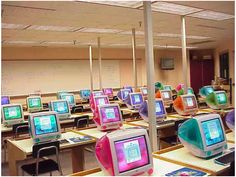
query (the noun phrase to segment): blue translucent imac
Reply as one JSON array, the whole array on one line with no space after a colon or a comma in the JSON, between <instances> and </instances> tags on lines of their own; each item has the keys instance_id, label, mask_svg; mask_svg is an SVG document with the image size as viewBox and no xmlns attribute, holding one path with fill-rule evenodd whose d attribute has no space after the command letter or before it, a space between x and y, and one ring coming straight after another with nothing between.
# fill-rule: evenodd
<instances>
[{"instance_id":1,"label":"blue translucent imac","mask_svg":"<svg viewBox=\"0 0 236 177\"><path fill-rule=\"evenodd\" d=\"M131 93L130 89L120 89L120 90L117 94L118 99L121 101L123 101L127 99L129 95L129 93Z\"/></svg>"},{"instance_id":2,"label":"blue translucent imac","mask_svg":"<svg viewBox=\"0 0 236 177\"><path fill-rule=\"evenodd\" d=\"M213 87L209 85L210 86L203 86L199 91L199 95L204 98L205 98L211 93L214 91Z\"/></svg>"},{"instance_id":3,"label":"blue translucent imac","mask_svg":"<svg viewBox=\"0 0 236 177\"><path fill-rule=\"evenodd\" d=\"M88 100L90 96L91 92L89 89L85 89L87 90L80 90L80 96L82 100Z\"/></svg>"},{"instance_id":4,"label":"blue translucent imac","mask_svg":"<svg viewBox=\"0 0 236 177\"><path fill-rule=\"evenodd\" d=\"M193 155L204 158L208 158L215 155L222 153L223 151L227 149L227 143L223 124L221 118L219 114L205 114L207 115L202 115L196 116L186 121L179 127L178 132L178 136L181 142Z\"/></svg>"},{"instance_id":5,"label":"blue translucent imac","mask_svg":"<svg viewBox=\"0 0 236 177\"><path fill-rule=\"evenodd\" d=\"M97 141L95 148L95 154L98 161L99 165L105 174L109 176L144 176L144 175L148 176L152 174L154 170L153 169L153 160L150 142L149 137L146 130L142 128L133 128L131 129L120 129L106 134Z\"/></svg>"},{"instance_id":6,"label":"blue translucent imac","mask_svg":"<svg viewBox=\"0 0 236 177\"><path fill-rule=\"evenodd\" d=\"M211 93L206 97L206 102L209 107L213 109L223 109L228 107L228 99L225 91L215 91Z\"/></svg>"},{"instance_id":7,"label":"blue translucent imac","mask_svg":"<svg viewBox=\"0 0 236 177\"><path fill-rule=\"evenodd\" d=\"M155 102L156 114L156 120L158 121L162 121L166 116L166 111L163 100L159 98L156 98ZM142 118L147 122L149 121L148 116L148 102L146 99L141 105L139 109L139 113Z\"/></svg>"},{"instance_id":8,"label":"blue translucent imac","mask_svg":"<svg viewBox=\"0 0 236 177\"><path fill-rule=\"evenodd\" d=\"M76 105L75 97L74 94L68 93L63 94L61 95L61 99L67 100L69 104L70 107L72 107Z\"/></svg>"},{"instance_id":9,"label":"blue translucent imac","mask_svg":"<svg viewBox=\"0 0 236 177\"><path fill-rule=\"evenodd\" d=\"M1 96L1 105L10 104L10 97L8 96Z\"/></svg>"},{"instance_id":10,"label":"blue translucent imac","mask_svg":"<svg viewBox=\"0 0 236 177\"><path fill-rule=\"evenodd\" d=\"M70 93L66 91L58 91L57 94L57 99L62 99L61 95Z\"/></svg>"},{"instance_id":11,"label":"blue translucent imac","mask_svg":"<svg viewBox=\"0 0 236 177\"><path fill-rule=\"evenodd\" d=\"M57 118L57 113L53 111L49 111L47 112L43 112L30 114L29 118L29 122L30 132L32 138L34 142L34 143L38 143L55 140L59 139L61 136L61 130L58 117Z\"/></svg>"},{"instance_id":12,"label":"blue translucent imac","mask_svg":"<svg viewBox=\"0 0 236 177\"><path fill-rule=\"evenodd\" d=\"M128 97L125 101L126 105L129 109L139 109L140 106L143 102L144 101L143 96L140 92L136 92L134 93L130 93Z\"/></svg>"},{"instance_id":13,"label":"blue translucent imac","mask_svg":"<svg viewBox=\"0 0 236 177\"><path fill-rule=\"evenodd\" d=\"M68 101L66 100L54 100L50 102L50 109L53 111L57 112L59 120L66 119L70 117L71 115L71 113Z\"/></svg>"},{"instance_id":14,"label":"blue translucent imac","mask_svg":"<svg viewBox=\"0 0 236 177\"><path fill-rule=\"evenodd\" d=\"M235 110L233 110L227 114L225 119L226 123L226 124L229 128L230 129L233 131L235 131Z\"/></svg>"}]
</instances>

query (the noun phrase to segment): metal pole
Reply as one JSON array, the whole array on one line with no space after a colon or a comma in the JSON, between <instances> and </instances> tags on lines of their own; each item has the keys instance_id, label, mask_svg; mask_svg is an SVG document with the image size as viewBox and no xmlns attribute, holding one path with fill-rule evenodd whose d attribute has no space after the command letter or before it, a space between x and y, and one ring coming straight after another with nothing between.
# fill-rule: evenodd
<instances>
[{"instance_id":1,"label":"metal pole","mask_svg":"<svg viewBox=\"0 0 236 177\"><path fill-rule=\"evenodd\" d=\"M144 8L144 20L145 40L145 52L146 64L147 78L148 98L148 110L149 128L149 132L152 148L152 152L157 151L157 138L156 119L155 100L155 89L154 84L155 82L154 77L155 77L153 48L153 43L152 18L151 1L145 1L143 2ZM159 148L159 143L158 146Z\"/></svg>"},{"instance_id":2,"label":"metal pole","mask_svg":"<svg viewBox=\"0 0 236 177\"><path fill-rule=\"evenodd\" d=\"M185 17L183 16L181 16L181 21L182 25L181 25L182 41L182 63L183 73L184 89L184 93L187 94L188 83L187 74L187 61L186 46L186 34L185 21Z\"/></svg>"},{"instance_id":3,"label":"metal pole","mask_svg":"<svg viewBox=\"0 0 236 177\"><path fill-rule=\"evenodd\" d=\"M133 72L134 86L135 92L137 89L137 70L136 55L136 43L135 34L135 30L136 29L132 28L132 49L133 63Z\"/></svg>"},{"instance_id":4,"label":"metal pole","mask_svg":"<svg viewBox=\"0 0 236 177\"><path fill-rule=\"evenodd\" d=\"M102 89L102 68L101 53L100 38L99 36L98 38L98 52L99 66L99 87L101 91Z\"/></svg>"},{"instance_id":5,"label":"metal pole","mask_svg":"<svg viewBox=\"0 0 236 177\"><path fill-rule=\"evenodd\" d=\"M89 45L89 54L90 68L90 85L91 83L90 88L92 92L93 90L93 72L92 59L92 47L93 46Z\"/></svg>"}]
</instances>

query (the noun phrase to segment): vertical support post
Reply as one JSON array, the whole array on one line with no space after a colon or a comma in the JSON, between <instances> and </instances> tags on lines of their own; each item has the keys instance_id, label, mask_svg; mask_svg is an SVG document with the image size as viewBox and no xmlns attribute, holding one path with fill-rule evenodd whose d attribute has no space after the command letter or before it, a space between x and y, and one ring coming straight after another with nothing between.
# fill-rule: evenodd
<instances>
[{"instance_id":1,"label":"vertical support post","mask_svg":"<svg viewBox=\"0 0 236 177\"><path fill-rule=\"evenodd\" d=\"M99 87L101 91L102 89L102 63L101 59L102 61L101 56L101 48L100 41L100 37L98 37L98 42L97 40L98 44L98 53L99 67Z\"/></svg>"},{"instance_id":2,"label":"vertical support post","mask_svg":"<svg viewBox=\"0 0 236 177\"><path fill-rule=\"evenodd\" d=\"M154 85L155 81L154 76L155 78L154 62L153 47L153 43L152 18L151 1L143 1L144 9L144 20L145 40L145 52L146 64L147 78L148 98L148 109L149 129L149 133L151 142L152 150L153 152L158 150L157 149L157 138L156 120L155 101L155 87ZM159 148L159 143L158 146Z\"/></svg>"},{"instance_id":3,"label":"vertical support post","mask_svg":"<svg viewBox=\"0 0 236 177\"><path fill-rule=\"evenodd\" d=\"M184 86L184 93L187 94L188 83L187 74L187 60L186 45L186 29L185 20L185 16L181 16L181 31L182 35L181 33L182 45L182 64L183 78L184 84L183 82Z\"/></svg>"},{"instance_id":4,"label":"vertical support post","mask_svg":"<svg viewBox=\"0 0 236 177\"><path fill-rule=\"evenodd\" d=\"M136 55L136 43L135 34L135 30L136 29L132 28L132 50L133 64L133 73L134 85L134 89L136 92L137 88L137 70Z\"/></svg>"},{"instance_id":5,"label":"vertical support post","mask_svg":"<svg viewBox=\"0 0 236 177\"><path fill-rule=\"evenodd\" d=\"M93 71L92 56L92 47L93 46L89 45L89 54L90 68L90 88L92 92L93 90Z\"/></svg>"}]
</instances>

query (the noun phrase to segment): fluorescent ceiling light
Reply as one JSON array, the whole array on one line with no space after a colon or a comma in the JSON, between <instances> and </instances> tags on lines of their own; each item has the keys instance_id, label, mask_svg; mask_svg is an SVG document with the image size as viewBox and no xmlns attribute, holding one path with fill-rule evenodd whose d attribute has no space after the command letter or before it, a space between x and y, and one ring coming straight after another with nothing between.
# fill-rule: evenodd
<instances>
[{"instance_id":1,"label":"fluorescent ceiling light","mask_svg":"<svg viewBox=\"0 0 236 177\"><path fill-rule=\"evenodd\" d=\"M102 1L86 0L78 0L84 2L88 2L93 3L106 5L117 6L123 7L136 8L140 7L144 4L143 3L141 0L137 1L129 1L125 0L113 1L115 0L111 1Z\"/></svg>"},{"instance_id":2,"label":"fluorescent ceiling light","mask_svg":"<svg viewBox=\"0 0 236 177\"><path fill-rule=\"evenodd\" d=\"M110 44L110 46L130 46L132 44Z\"/></svg>"},{"instance_id":3,"label":"fluorescent ceiling light","mask_svg":"<svg viewBox=\"0 0 236 177\"><path fill-rule=\"evenodd\" d=\"M152 4L152 10L154 11L167 13L171 14L184 15L200 11L201 9L187 6L176 4L165 2L157 2Z\"/></svg>"},{"instance_id":4,"label":"fluorescent ceiling light","mask_svg":"<svg viewBox=\"0 0 236 177\"><path fill-rule=\"evenodd\" d=\"M199 12L189 15L189 16L194 17L206 19L213 20L217 20L217 21L229 19L234 18L234 15L232 15L224 13L216 12L208 10L203 11Z\"/></svg>"},{"instance_id":5,"label":"fluorescent ceiling light","mask_svg":"<svg viewBox=\"0 0 236 177\"><path fill-rule=\"evenodd\" d=\"M71 32L76 30L80 28L76 27L78 28L74 27L62 26L45 26L33 25L31 26L30 26L26 29L29 30L38 30L53 31L67 32Z\"/></svg>"},{"instance_id":6,"label":"fluorescent ceiling light","mask_svg":"<svg viewBox=\"0 0 236 177\"><path fill-rule=\"evenodd\" d=\"M7 29L23 29L27 27L28 26L30 25L16 24L2 23L2 28Z\"/></svg>"},{"instance_id":7,"label":"fluorescent ceiling light","mask_svg":"<svg viewBox=\"0 0 236 177\"><path fill-rule=\"evenodd\" d=\"M161 48L170 48L175 49L173 48L180 49L182 48L182 46L178 46L168 45L154 45L154 47ZM198 47L187 46L186 48L191 49L196 48Z\"/></svg>"},{"instance_id":8,"label":"fluorescent ceiling light","mask_svg":"<svg viewBox=\"0 0 236 177\"><path fill-rule=\"evenodd\" d=\"M122 31L124 32L120 32L119 34L130 35L132 35L132 31ZM144 35L144 32L142 31L135 31L135 35Z\"/></svg>"},{"instance_id":9,"label":"fluorescent ceiling light","mask_svg":"<svg viewBox=\"0 0 236 177\"><path fill-rule=\"evenodd\" d=\"M75 44L73 42L69 41L49 41L47 42L42 43L45 44L49 44L62 45L70 45Z\"/></svg>"},{"instance_id":10,"label":"fluorescent ceiling light","mask_svg":"<svg viewBox=\"0 0 236 177\"><path fill-rule=\"evenodd\" d=\"M37 41L4 41L5 44L38 44L41 42Z\"/></svg>"},{"instance_id":11,"label":"fluorescent ceiling light","mask_svg":"<svg viewBox=\"0 0 236 177\"><path fill-rule=\"evenodd\" d=\"M180 38L183 36L180 34L166 33L155 33L154 36L161 37L169 37L172 38L170 37L175 38ZM187 35L186 34L186 38L191 39L208 39L212 37L201 36Z\"/></svg>"},{"instance_id":12,"label":"fluorescent ceiling light","mask_svg":"<svg viewBox=\"0 0 236 177\"><path fill-rule=\"evenodd\" d=\"M121 30L115 29L109 29L95 28L83 28L79 30L78 31L78 32L82 32L93 33L116 33L121 32Z\"/></svg>"}]
</instances>

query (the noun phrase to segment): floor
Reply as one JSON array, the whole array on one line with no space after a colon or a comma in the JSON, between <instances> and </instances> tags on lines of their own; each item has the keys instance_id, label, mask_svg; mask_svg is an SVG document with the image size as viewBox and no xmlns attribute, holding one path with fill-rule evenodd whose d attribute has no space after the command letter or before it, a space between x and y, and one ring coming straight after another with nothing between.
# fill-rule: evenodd
<instances>
[{"instance_id":1,"label":"floor","mask_svg":"<svg viewBox=\"0 0 236 177\"><path fill-rule=\"evenodd\" d=\"M63 175L68 175L72 174L71 156L70 151L66 150L68 151L62 151L60 154L60 160L63 173ZM85 150L85 169L90 169L94 168L99 167L95 156L94 153L90 152ZM1 176L8 176L9 174L9 172L8 163L2 163ZM53 172L53 176L59 176L61 175L57 172ZM19 170L19 174L21 175L22 173L20 167ZM25 162L23 163L19 163L19 168L22 164L26 163ZM31 161L33 160L27 160L27 163ZM45 174L45 176L49 176L49 174ZM3 156L3 151L2 153L2 158ZM25 175L27 175L26 173Z\"/></svg>"}]
</instances>

